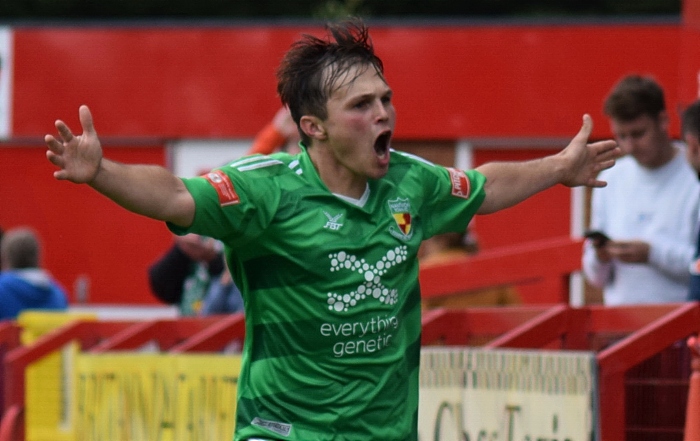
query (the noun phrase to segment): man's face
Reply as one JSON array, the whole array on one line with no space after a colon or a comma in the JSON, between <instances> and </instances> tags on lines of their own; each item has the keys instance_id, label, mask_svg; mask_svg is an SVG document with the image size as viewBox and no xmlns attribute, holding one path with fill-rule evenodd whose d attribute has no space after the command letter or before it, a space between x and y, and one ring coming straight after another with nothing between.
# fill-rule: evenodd
<instances>
[{"instance_id":1,"label":"man's face","mask_svg":"<svg viewBox=\"0 0 700 441\"><path fill-rule=\"evenodd\" d=\"M656 168L666 163L669 158L667 128L667 119L664 112L658 118L654 118L648 115L643 115L631 121L624 122L613 119L610 120L611 130L624 154L628 154L634 157L637 162L641 165L648 168Z\"/></svg>"},{"instance_id":2,"label":"man's face","mask_svg":"<svg viewBox=\"0 0 700 441\"><path fill-rule=\"evenodd\" d=\"M686 133L683 135L683 139L687 146L686 155L688 161L693 168L700 174L700 140L698 134Z\"/></svg>"},{"instance_id":3,"label":"man's face","mask_svg":"<svg viewBox=\"0 0 700 441\"><path fill-rule=\"evenodd\" d=\"M389 150L391 137L395 126L396 116L392 100L392 91L373 66L351 68L347 74L339 79L327 102L327 117L322 123L327 137L326 142L332 159L342 172L346 172L355 179L377 179L383 177L388 171L390 154Z\"/></svg>"}]
</instances>

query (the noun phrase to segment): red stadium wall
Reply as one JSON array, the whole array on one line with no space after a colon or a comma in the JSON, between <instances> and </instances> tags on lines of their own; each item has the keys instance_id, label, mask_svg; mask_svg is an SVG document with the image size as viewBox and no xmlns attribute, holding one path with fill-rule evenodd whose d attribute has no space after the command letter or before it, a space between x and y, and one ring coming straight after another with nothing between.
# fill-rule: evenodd
<instances>
[{"instance_id":1,"label":"red stadium wall","mask_svg":"<svg viewBox=\"0 0 700 441\"><path fill-rule=\"evenodd\" d=\"M90 284L90 302L105 303L146 303L154 301L147 288L146 267L170 244L171 236L161 223L127 212L89 188L53 180L53 166L44 159L44 149L24 146L2 146L0 150L0 224L5 229L18 225L31 225L40 233L45 250L43 262L71 293L76 280L82 276L88 276ZM164 163L162 145L133 147L108 147L105 152L109 157L125 162L152 163Z\"/></svg>"},{"instance_id":2,"label":"red stadium wall","mask_svg":"<svg viewBox=\"0 0 700 441\"><path fill-rule=\"evenodd\" d=\"M681 26L673 24L647 25L570 25L562 26L373 26L372 34L379 55L383 58L399 114L396 136L405 139L455 139L471 137L569 137L578 127L582 113L590 112L598 123L595 136L607 136L608 131L601 112L601 100L618 77L633 71L652 74L666 87L670 106L692 97L679 97ZM95 113L100 134L110 136L171 138L188 137L249 138L268 121L277 107L274 71L283 53L302 32L319 33L318 28L243 26L239 27L21 28L15 30L13 130L15 136L42 136L56 117L77 121L77 106L87 102ZM692 67L688 59L688 69L697 72L700 59Z\"/></svg>"},{"instance_id":3,"label":"red stadium wall","mask_svg":"<svg viewBox=\"0 0 700 441\"><path fill-rule=\"evenodd\" d=\"M85 273L91 278L91 303L154 303L146 284L146 267L170 244L170 234L162 224L128 213L86 188L52 180L52 167L44 158L42 135L53 130L53 121L59 117L78 130L77 107L84 103L90 105L109 157L122 161L167 164L166 142L179 139L251 139L277 110L274 71L282 54L301 32L319 33L319 27L249 25L245 26L22 27L14 28L14 65L12 99L12 138L0 144L0 224L4 229L20 224L31 224L40 231L46 247L45 265L70 289L78 276ZM471 25L372 26L372 36L394 91L398 116L396 139L405 141L466 140L478 143L496 138L503 146L521 139L546 141L543 149L476 149L474 164L496 159L520 159L547 154L547 146L562 145L578 131L582 113L591 113L596 123L593 138L609 137L609 129L601 111L602 100L613 83L629 71L653 75L665 86L675 135L678 131L677 107L695 98L700 60L697 24L661 24ZM486 246L491 247L570 234L569 190L556 187L509 211L478 219L477 231Z\"/></svg>"}]
</instances>

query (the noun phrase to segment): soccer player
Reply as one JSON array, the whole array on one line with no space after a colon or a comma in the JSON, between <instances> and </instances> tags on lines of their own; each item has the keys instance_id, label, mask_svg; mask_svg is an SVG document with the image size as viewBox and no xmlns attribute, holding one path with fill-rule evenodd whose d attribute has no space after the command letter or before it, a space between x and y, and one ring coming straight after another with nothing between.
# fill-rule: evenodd
<instances>
[{"instance_id":1,"label":"soccer player","mask_svg":"<svg viewBox=\"0 0 700 441\"><path fill-rule=\"evenodd\" d=\"M417 253L422 240L445 231L464 231L473 216L502 210L554 185L604 187L596 177L599 171L612 167L620 152L614 140L588 143L593 121L585 114L581 130L561 152L544 158L520 163L491 163L466 172L436 165L390 148L396 117L392 95L364 24L357 18L329 25L324 39L305 34L287 52L278 71L278 93L299 128L303 151L295 156L285 153L245 157L200 177L183 179L158 166L121 164L104 158L88 107L79 107L83 135L74 135L64 122L56 120L57 136L46 135L47 159L58 167L55 178L88 185L129 210L164 222L176 234L195 233L222 240L231 272L245 299L246 333L237 404L236 440L417 440L418 376L421 327Z\"/></svg>"}]
</instances>

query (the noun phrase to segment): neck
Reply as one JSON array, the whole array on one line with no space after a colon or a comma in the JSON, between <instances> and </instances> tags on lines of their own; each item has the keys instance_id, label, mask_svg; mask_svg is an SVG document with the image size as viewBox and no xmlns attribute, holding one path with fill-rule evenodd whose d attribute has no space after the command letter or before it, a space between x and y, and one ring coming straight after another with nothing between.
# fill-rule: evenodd
<instances>
[{"instance_id":1,"label":"neck","mask_svg":"<svg viewBox=\"0 0 700 441\"><path fill-rule=\"evenodd\" d=\"M665 148L660 158L658 167L665 165L671 161L672 161L676 154L677 154L678 150L673 144L670 140L668 140Z\"/></svg>"},{"instance_id":2,"label":"neck","mask_svg":"<svg viewBox=\"0 0 700 441\"><path fill-rule=\"evenodd\" d=\"M317 147L308 149L309 156L321 179L329 190L333 193L349 197L355 199L360 199L366 190L367 184L367 178L363 176L357 175L330 156L321 153L321 149Z\"/></svg>"}]
</instances>

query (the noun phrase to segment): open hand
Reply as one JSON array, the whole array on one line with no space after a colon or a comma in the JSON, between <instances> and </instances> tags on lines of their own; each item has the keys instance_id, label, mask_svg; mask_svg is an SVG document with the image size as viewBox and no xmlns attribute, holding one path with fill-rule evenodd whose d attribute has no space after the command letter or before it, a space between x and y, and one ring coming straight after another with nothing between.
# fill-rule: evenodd
<instances>
[{"instance_id":1,"label":"open hand","mask_svg":"<svg viewBox=\"0 0 700 441\"><path fill-rule=\"evenodd\" d=\"M101 145L94 128L91 112L87 106L83 105L79 109L79 117L82 128L84 134L76 136L63 121L58 120L54 123L58 132L58 137L47 134L44 139L48 149L46 153L48 160L60 169L54 172L54 178L61 180L68 180L75 183L91 183L99 172L102 159L102 152Z\"/></svg>"},{"instance_id":2,"label":"open hand","mask_svg":"<svg viewBox=\"0 0 700 441\"><path fill-rule=\"evenodd\" d=\"M565 174L562 184L572 187L583 185L591 187L604 187L607 183L597 179L598 173L603 170L610 168L615 164L615 160L622 155L622 151L614 140L606 140L592 143L588 142L593 126L592 118L587 113L583 118L582 128L565 149L560 152L567 165Z\"/></svg>"}]
</instances>

